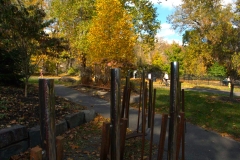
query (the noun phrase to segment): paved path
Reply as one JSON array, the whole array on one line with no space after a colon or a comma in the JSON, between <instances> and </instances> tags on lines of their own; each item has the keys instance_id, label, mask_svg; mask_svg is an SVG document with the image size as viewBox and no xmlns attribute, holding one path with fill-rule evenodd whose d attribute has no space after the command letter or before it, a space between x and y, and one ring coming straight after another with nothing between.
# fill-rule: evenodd
<instances>
[{"instance_id":1,"label":"paved path","mask_svg":"<svg viewBox=\"0 0 240 160\"><path fill-rule=\"evenodd\" d=\"M193 125L189 123L186 124L187 131L186 135L185 154L186 160L240 160L240 143L228 138L222 137L216 133L207 131L199 127ZM90 109L94 109L98 113L107 118L111 117L110 116L110 103L102 99L97 98L86 95L76 90L59 85L55 86L55 91L56 95L64 97L74 102L84 105ZM160 132L161 121L161 117L158 113L156 116L155 114L154 138L154 144L158 144ZM137 119L137 111L134 109L130 109L130 119L129 117L130 123L129 128L133 130L136 129ZM166 159L166 153L165 151L164 159ZM167 145L165 145L165 150L167 150Z\"/></svg>"}]
</instances>

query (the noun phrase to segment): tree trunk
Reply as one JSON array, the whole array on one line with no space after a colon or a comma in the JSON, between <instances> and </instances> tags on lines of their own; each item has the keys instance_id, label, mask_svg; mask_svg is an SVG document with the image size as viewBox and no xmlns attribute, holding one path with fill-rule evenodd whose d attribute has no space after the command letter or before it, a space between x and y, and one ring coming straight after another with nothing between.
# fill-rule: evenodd
<instances>
[{"instance_id":1,"label":"tree trunk","mask_svg":"<svg viewBox=\"0 0 240 160\"><path fill-rule=\"evenodd\" d=\"M28 79L30 78L25 77L25 82L24 95L26 97L28 97Z\"/></svg>"},{"instance_id":2,"label":"tree trunk","mask_svg":"<svg viewBox=\"0 0 240 160\"><path fill-rule=\"evenodd\" d=\"M59 67L58 63L56 63L56 76L58 76L58 67Z\"/></svg>"},{"instance_id":3,"label":"tree trunk","mask_svg":"<svg viewBox=\"0 0 240 160\"><path fill-rule=\"evenodd\" d=\"M233 82L229 83L231 84L230 89L230 99L233 99L233 95L234 87L234 83Z\"/></svg>"}]
</instances>

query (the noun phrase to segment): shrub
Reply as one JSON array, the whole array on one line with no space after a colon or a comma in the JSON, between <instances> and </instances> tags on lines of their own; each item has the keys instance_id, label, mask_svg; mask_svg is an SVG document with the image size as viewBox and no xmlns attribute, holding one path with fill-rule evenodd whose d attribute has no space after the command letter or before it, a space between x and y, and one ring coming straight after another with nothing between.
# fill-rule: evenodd
<instances>
[{"instance_id":1,"label":"shrub","mask_svg":"<svg viewBox=\"0 0 240 160\"><path fill-rule=\"evenodd\" d=\"M79 70L75 68L71 67L71 69L70 67L67 74L71 76L75 76L79 74Z\"/></svg>"}]
</instances>

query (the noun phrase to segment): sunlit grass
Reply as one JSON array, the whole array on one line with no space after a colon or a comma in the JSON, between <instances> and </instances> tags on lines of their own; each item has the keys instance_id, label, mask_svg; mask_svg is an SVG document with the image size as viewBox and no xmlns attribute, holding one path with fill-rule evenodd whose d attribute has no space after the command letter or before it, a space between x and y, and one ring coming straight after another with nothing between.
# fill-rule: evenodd
<instances>
[{"instance_id":1,"label":"sunlit grass","mask_svg":"<svg viewBox=\"0 0 240 160\"><path fill-rule=\"evenodd\" d=\"M54 79L54 84L63 84L67 86L73 85L73 83L69 82L65 82L59 81L60 77L58 76L45 76L42 78L47 79ZM39 80L39 77L37 76L31 76L29 79L29 84L38 84ZM79 79L79 77L77 76L72 76L70 77L76 80L76 83L78 83ZM65 76L64 74L63 76Z\"/></svg>"},{"instance_id":2,"label":"sunlit grass","mask_svg":"<svg viewBox=\"0 0 240 160\"><path fill-rule=\"evenodd\" d=\"M192 91L184 91L185 99L185 113L187 121L188 121L201 127L212 130L222 133L227 133L234 136L235 138L239 138L240 128L240 106L239 101L230 101L228 97L226 96L209 93L196 92ZM157 89L156 106L156 112L161 113L169 113L170 98L169 95L169 89L165 89Z\"/></svg>"}]
</instances>

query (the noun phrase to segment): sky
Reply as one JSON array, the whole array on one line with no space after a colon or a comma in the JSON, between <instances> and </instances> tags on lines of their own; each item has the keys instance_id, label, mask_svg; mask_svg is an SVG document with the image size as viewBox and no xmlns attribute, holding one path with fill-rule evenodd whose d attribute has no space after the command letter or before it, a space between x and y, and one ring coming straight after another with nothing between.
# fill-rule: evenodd
<instances>
[{"instance_id":1,"label":"sky","mask_svg":"<svg viewBox=\"0 0 240 160\"><path fill-rule=\"evenodd\" d=\"M151 0L156 8L157 8L158 20L162 21L161 22L161 30L157 32L157 37L160 37L164 39L162 40L169 42L167 43L171 43L174 41L180 44L182 44L182 34L180 34L171 29L171 25L168 23L167 22L167 16L173 14L174 12L174 6L176 6L182 4L182 0ZM223 4L233 3L234 0L223 0ZM160 2L162 3L159 3Z\"/></svg>"}]
</instances>

